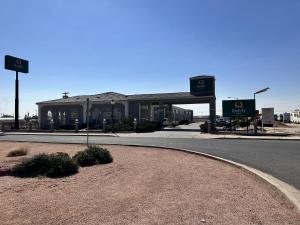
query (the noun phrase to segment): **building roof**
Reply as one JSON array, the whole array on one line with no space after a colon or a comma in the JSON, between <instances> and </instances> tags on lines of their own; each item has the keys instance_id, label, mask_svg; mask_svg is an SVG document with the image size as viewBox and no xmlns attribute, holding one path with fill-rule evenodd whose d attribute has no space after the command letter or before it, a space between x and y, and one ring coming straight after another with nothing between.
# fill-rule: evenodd
<instances>
[{"instance_id":1,"label":"building roof","mask_svg":"<svg viewBox=\"0 0 300 225\"><path fill-rule=\"evenodd\" d=\"M189 93L191 92L177 92L175 93L166 93L148 94L142 94L128 95L128 100L154 100L152 101L163 99L178 99L195 97Z\"/></svg>"},{"instance_id":2,"label":"building roof","mask_svg":"<svg viewBox=\"0 0 300 225\"><path fill-rule=\"evenodd\" d=\"M114 92L106 92L104 93L93 95L83 95L75 96L64 98L56 99L47 101L39 102L36 104L41 104L68 103L81 103L85 101L88 97L90 101L109 101L113 99L113 100L118 101L122 100L126 100L126 95Z\"/></svg>"},{"instance_id":3,"label":"building roof","mask_svg":"<svg viewBox=\"0 0 300 225\"><path fill-rule=\"evenodd\" d=\"M199 99L199 97L196 97L190 94L190 92L185 92L167 93L145 94L140 94L126 95L114 92L107 92L103 93L94 95L82 95L69 97L46 101L39 102L36 104L53 104L74 103L81 103L85 102L88 97L91 102L107 102L112 100L117 101L148 101L171 100L176 100L181 99L181 100L197 98ZM210 97L208 96L204 96L203 98Z\"/></svg>"},{"instance_id":4,"label":"building roof","mask_svg":"<svg viewBox=\"0 0 300 225\"><path fill-rule=\"evenodd\" d=\"M215 79L215 76L211 75L200 75L198 76L190 77L190 80L199 79L207 78L211 78Z\"/></svg>"}]
</instances>

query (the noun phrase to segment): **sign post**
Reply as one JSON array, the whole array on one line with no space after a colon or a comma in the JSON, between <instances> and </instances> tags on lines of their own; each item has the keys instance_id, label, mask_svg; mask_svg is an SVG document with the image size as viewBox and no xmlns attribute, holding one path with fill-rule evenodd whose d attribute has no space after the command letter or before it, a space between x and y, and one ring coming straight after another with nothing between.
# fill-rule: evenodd
<instances>
[{"instance_id":1,"label":"sign post","mask_svg":"<svg viewBox=\"0 0 300 225\"><path fill-rule=\"evenodd\" d=\"M18 71L16 71L15 89L15 129L19 129L19 86Z\"/></svg>"},{"instance_id":2,"label":"sign post","mask_svg":"<svg viewBox=\"0 0 300 225\"><path fill-rule=\"evenodd\" d=\"M15 89L15 129L19 129L19 85L18 72L24 73L28 73L28 64L29 64L27 60L22 59L7 55L5 57L5 69L14 71L16 72Z\"/></svg>"}]
</instances>

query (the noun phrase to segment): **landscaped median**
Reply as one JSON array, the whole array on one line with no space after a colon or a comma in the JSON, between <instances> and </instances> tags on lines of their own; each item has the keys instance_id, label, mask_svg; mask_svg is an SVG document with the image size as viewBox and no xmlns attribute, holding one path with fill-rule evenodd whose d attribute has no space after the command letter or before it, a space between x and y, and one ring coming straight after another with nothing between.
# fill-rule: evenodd
<instances>
[{"instance_id":1,"label":"landscaped median","mask_svg":"<svg viewBox=\"0 0 300 225\"><path fill-rule=\"evenodd\" d=\"M154 148L115 146L101 146L109 151L113 159L113 163L103 164L98 163L82 152L87 146L71 144L52 144L17 142L0 142L0 168L11 168L25 158L30 158L36 155L45 154L50 155L58 153L66 157L65 152L76 164L93 165L79 168L79 172L69 176L55 179L46 177L20 178L12 176L0 176L0 221L4 224L239 224L299 224L300 214L296 209L279 191L256 176L246 171L222 162L193 154L183 152ZM10 151L23 148L28 150L26 155L13 157L6 157ZM111 162L110 157L103 158Z\"/></svg>"}]
</instances>

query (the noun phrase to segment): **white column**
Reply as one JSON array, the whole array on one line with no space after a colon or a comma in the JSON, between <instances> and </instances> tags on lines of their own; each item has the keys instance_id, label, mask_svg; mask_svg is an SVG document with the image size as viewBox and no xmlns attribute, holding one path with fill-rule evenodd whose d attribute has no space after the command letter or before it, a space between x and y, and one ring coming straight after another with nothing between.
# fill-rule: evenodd
<instances>
[{"instance_id":1,"label":"white column","mask_svg":"<svg viewBox=\"0 0 300 225\"><path fill-rule=\"evenodd\" d=\"M151 102L150 107L151 112L150 116L151 114L150 119L152 121L154 121L154 107Z\"/></svg>"},{"instance_id":2,"label":"white column","mask_svg":"<svg viewBox=\"0 0 300 225\"><path fill-rule=\"evenodd\" d=\"M138 121L142 120L141 119L141 103L138 104L139 112L139 116Z\"/></svg>"},{"instance_id":3,"label":"white column","mask_svg":"<svg viewBox=\"0 0 300 225\"><path fill-rule=\"evenodd\" d=\"M87 107L86 100L83 104L82 102L83 110L83 123L84 123L88 122L86 120L87 113L86 115L87 109ZM89 112L91 110L92 106L93 105L91 101L89 103Z\"/></svg>"},{"instance_id":4,"label":"white column","mask_svg":"<svg viewBox=\"0 0 300 225\"><path fill-rule=\"evenodd\" d=\"M84 103L82 103L83 111L83 119L82 123L86 123L86 116L87 106L86 102Z\"/></svg>"},{"instance_id":5,"label":"white column","mask_svg":"<svg viewBox=\"0 0 300 225\"><path fill-rule=\"evenodd\" d=\"M128 101L124 102L123 101L124 109L125 113L124 111L125 114L125 117L129 117L129 105Z\"/></svg>"},{"instance_id":6,"label":"white column","mask_svg":"<svg viewBox=\"0 0 300 225\"><path fill-rule=\"evenodd\" d=\"M39 129L41 129L41 124L42 120L41 116L42 118L42 111L41 113L42 109L42 105L38 105L38 119Z\"/></svg>"}]
</instances>

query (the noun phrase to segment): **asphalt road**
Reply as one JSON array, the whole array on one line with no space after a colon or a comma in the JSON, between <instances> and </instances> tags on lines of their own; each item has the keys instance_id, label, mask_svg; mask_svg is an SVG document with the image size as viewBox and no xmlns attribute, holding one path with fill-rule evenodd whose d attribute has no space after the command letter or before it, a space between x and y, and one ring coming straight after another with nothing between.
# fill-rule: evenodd
<instances>
[{"instance_id":1,"label":"asphalt road","mask_svg":"<svg viewBox=\"0 0 300 225\"><path fill-rule=\"evenodd\" d=\"M151 146L159 146L181 148L202 152L217 156L250 166L257 169L272 175L277 178L295 187L300 191L300 141L290 141L286 140L282 141L274 140L242 140L220 139L200 139L178 138L158 138L110 137L96 137L94 136L89 138L91 144L131 144ZM33 135L6 135L4 136L0 136L0 140L15 141L51 142L56 143L85 143L87 137L81 136L67 136Z\"/></svg>"}]
</instances>

